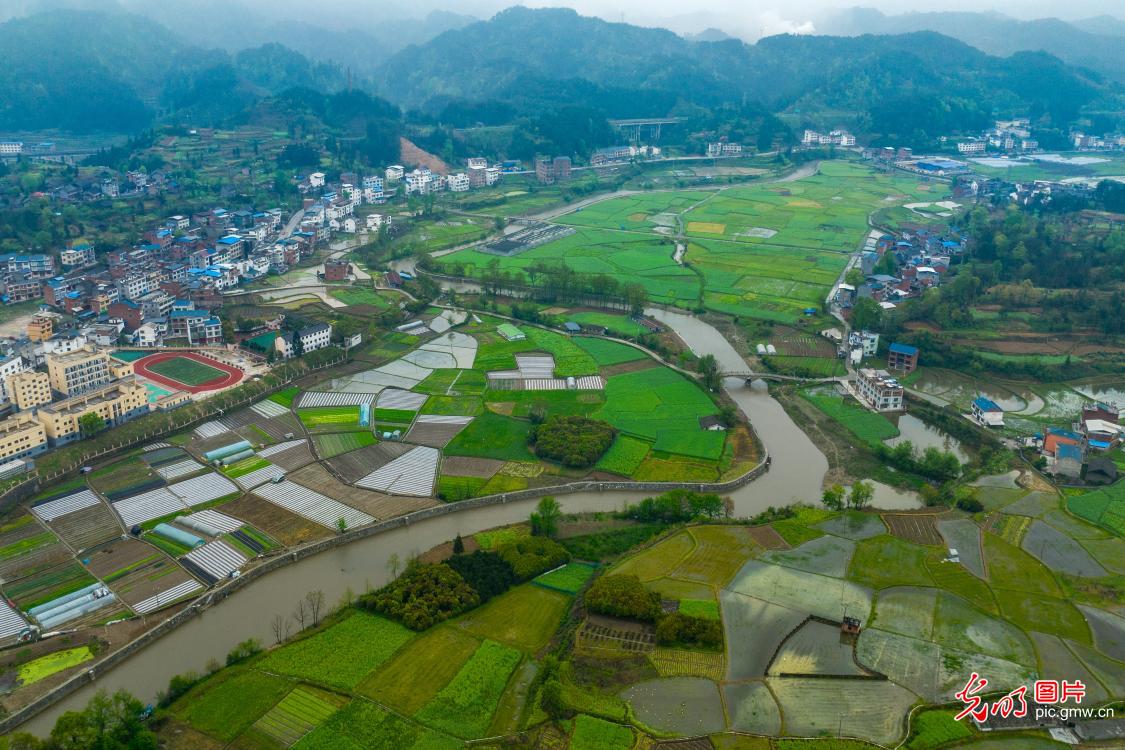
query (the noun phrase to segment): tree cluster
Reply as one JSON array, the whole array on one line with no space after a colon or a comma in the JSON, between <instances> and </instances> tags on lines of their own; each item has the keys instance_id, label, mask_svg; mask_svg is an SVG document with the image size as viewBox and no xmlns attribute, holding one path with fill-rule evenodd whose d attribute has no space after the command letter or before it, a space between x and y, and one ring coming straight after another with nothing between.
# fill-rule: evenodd
<instances>
[{"instance_id":1,"label":"tree cluster","mask_svg":"<svg viewBox=\"0 0 1125 750\"><path fill-rule=\"evenodd\" d=\"M544 572L565 564L569 559L569 553L559 544L546 536L532 536L520 538L502 545L496 551L509 565L518 581L526 581Z\"/></svg>"},{"instance_id":2,"label":"tree cluster","mask_svg":"<svg viewBox=\"0 0 1125 750\"><path fill-rule=\"evenodd\" d=\"M412 630L421 631L479 605L481 596L452 568L444 564L417 564L410 567L396 580L379 590L360 597L358 602L361 607L377 612L400 622Z\"/></svg>"},{"instance_id":3,"label":"tree cluster","mask_svg":"<svg viewBox=\"0 0 1125 750\"><path fill-rule=\"evenodd\" d=\"M458 573L464 581L476 591L482 604L504 592L518 582L511 566L497 553L481 550L477 550L470 554L457 554L454 547L455 554L444 563Z\"/></svg>"},{"instance_id":4,"label":"tree cluster","mask_svg":"<svg viewBox=\"0 0 1125 750\"><path fill-rule=\"evenodd\" d=\"M661 613L660 598L658 594L647 589L636 575L615 574L598 577L591 585L584 596L585 605L589 611L600 614L646 622L655 622Z\"/></svg>"},{"instance_id":5,"label":"tree cluster","mask_svg":"<svg viewBox=\"0 0 1125 750\"><path fill-rule=\"evenodd\" d=\"M582 468L593 466L609 448L616 436L616 430L606 422L581 416L551 416L530 431L529 442L539 457L560 462L567 467Z\"/></svg>"},{"instance_id":6,"label":"tree cluster","mask_svg":"<svg viewBox=\"0 0 1125 750\"><path fill-rule=\"evenodd\" d=\"M711 493L698 493L687 490L673 490L659 496L646 498L636 505L627 506L622 513L623 517L646 523L679 523L699 519L715 519L730 516L729 504L719 495Z\"/></svg>"},{"instance_id":7,"label":"tree cluster","mask_svg":"<svg viewBox=\"0 0 1125 750\"><path fill-rule=\"evenodd\" d=\"M144 704L126 691L120 690L111 695L101 689L81 711L69 711L60 716L48 737L41 740L29 734L19 733L8 737L4 747L14 750L154 750L158 747L157 736L143 723L146 713Z\"/></svg>"},{"instance_id":8,"label":"tree cluster","mask_svg":"<svg viewBox=\"0 0 1125 750\"><path fill-rule=\"evenodd\" d=\"M952 452L929 446L919 454L910 440L905 440L892 447L881 443L876 444L874 448L876 455L899 470L917 474L939 482L952 480L960 476L962 468L958 457Z\"/></svg>"},{"instance_id":9,"label":"tree cluster","mask_svg":"<svg viewBox=\"0 0 1125 750\"><path fill-rule=\"evenodd\" d=\"M723 632L721 620L710 618L696 617L677 612L660 615L656 627L656 638L659 645L665 646L700 647L708 649L717 649L723 646Z\"/></svg>"}]
</instances>

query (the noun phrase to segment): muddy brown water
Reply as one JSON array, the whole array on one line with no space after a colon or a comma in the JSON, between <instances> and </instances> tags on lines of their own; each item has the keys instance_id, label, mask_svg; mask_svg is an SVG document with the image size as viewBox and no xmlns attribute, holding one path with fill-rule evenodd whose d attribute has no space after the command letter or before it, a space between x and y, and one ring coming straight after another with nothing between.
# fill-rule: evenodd
<instances>
[{"instance_id":1,"label":"muddy brown water","mask_svg":"<svg viewBox=\"0 0 1125 750\"><path fill-rule=\"evenodd\" d=\"M238 642L255 637L265 645L273 642L269 621L277 614L288 616L306 591L322 590L328 602L339 602L349 591L355 595L388 581L388 560L395 554L401 561L459 535L465 536L493 527L525 521L535 504L533 500L483 508L429 519L307 558L261 578L180 627L24 724L20 729L44 736L63 712L82 708L99 688L113 691L123 687L146 702L152 701L174 675L193 670L201 673L210 659L222 660ZM760 381L750 388L741 379L728 379L725 385L732 398L747 415L772 456L770 472L732 493L737 516L751 516L766 509L801 501L815 502L820 498L822 480L829 466L825 457L791 419ZM648 313L672 328L699 354L712 353L725 371L747 368L735 350L713 327L688 315L651 309ZM558 498L565 512L616 510L643 497L645 493L615 492L566 494ZM876 493L876 505L890 509L918 508L918 499L893 491Z\"/></svg>"}]
</instances>

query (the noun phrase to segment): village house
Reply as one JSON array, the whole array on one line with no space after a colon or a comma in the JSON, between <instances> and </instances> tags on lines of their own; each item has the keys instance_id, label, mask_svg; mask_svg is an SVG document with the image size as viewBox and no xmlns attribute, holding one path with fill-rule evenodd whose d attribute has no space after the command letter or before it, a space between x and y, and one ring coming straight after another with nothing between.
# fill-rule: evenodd
<instances>
[{"instance_id":1,"label":"village house","mask_svg":"<svg viewBox=\"0 0 1125 750\"><path fill-rule=\"evenodd\" d=\"M1004 422L1003 409L993 401L982 395L975 398L971 404L971 416L974 421L983 426L988 427L1004 427Z\"/></svg>"},{"instance_id":2,"label":"village house","mask_svg":"<svg viewBox=\"0 0 1125 750\"><path fill-rule=\"evenodd\" d=\"M901 411L903 407L904 388L898 380L885 370L878 370L871 368L864 368L859 371L856 383L856 390L861 400L869 407L879 412Z\"/></svg>"}]
</instances>

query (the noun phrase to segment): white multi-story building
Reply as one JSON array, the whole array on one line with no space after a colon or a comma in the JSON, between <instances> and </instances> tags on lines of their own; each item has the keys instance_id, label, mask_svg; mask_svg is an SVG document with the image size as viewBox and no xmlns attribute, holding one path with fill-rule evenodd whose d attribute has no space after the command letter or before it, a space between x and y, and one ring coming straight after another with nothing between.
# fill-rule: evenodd
<instances>
[{"instance_id":1,"label":"white multi-story building","mask_svg":"<svg viewBox=\"0 0 1125 750\"><path fill-rule=\"evenodd\" d=\"M324 323L318 323L306 327L297 332L290 332L277 337L275 341L275 350L284 358L290 358L294 356L294 339L299 336L303 352L306 353L329 346L331 341L332 328L330 324Z\"/></svg>"},{"instance_id":2,"label":"white multi-story building","mask_svg":"<svg viewBox=\"0 0 1125 750\"><path fill-rule=\"evenodd\" d=\"M309 175L308 178L309 185L314 188L319 187L324 187L326 183L326 177L325 173L315 172Z\"/></svg>"},{"instance_id":3,"label":"white multi-story building","mask_svg":"<svg viewBox=\"0 0 1125 750\"><path fill-rule=\"evenodd\" d=\"M982 153L985 151L986 143L983 141L968 141L958 143L957 146L958 152L963 154Z\"/></svg>"},{"instance_id":4,"label":"white multi-story building","mask_svg":"<svg viewBox=\"0 0 1125 750\"><path fill-rule=\"evenodd\" d=\"M737 156L742 154L743 149L741 144L722 142L708 143L707 152L708 157L733 156Z\"/></svg>"},{"instance_id":5,"label":"white multi-story building","mask_svg":"<svg viewBox=\"0 0 1125 750\"><path fill-rule=\"evenodd\" d=\"M453 192L464 192L470 190L470 179L468 174L464 173L450 174L446 178L448 189Z\"/></svg>"},{"instance_id":6,"label":"white multi-story building","mask_svg":"<svg viewBox=\"0 0 1125 750\"><path fill-rule=\"evenodd\" d=\"M0 156L19 156L23 151L23 143L14 141L5 141L0 143Z\"/></svg>"},{"instance_id":7,"label":"white multi-story building","mask_svg":"<svg viewBox=\"0 0 1125 750\"><path fill-rule=\"evenodd\" d=\"M380 231L383 226L390 226L392 221L391 216L374 213L368 215L366 218L366 226L369 231Z\"/></svg>"},{"instance_id":8,"label":"white multi-story building","mask_svg":"<svg viewBox=\"0 0 1125 750\"><path fill-rule=\"evenodd\" d=\"M469 157L466 161L466 165L468 169L481 168L485 168L488 166L487 159L480 157Z\"/></svg>"},{"instance_id":9,"label":"white multi-story building","mask_svg":"<svg viewBox=\"0 0 1125 750\"><path fill-rule=\"evenodd\" d=\"M902 411L904 390L900 382L887 371L864 368L859 371L859 376L856 382L857 391L861 399L869 406L877 411Z\"/></svg>"},{"instance_id":10,"label":"white multi-story building","mask_svg":"<svg viewBox=\"0 0 1125 750\"><path fill-rule=\"evenodd\" d=\"M403 179L405 172L404 166L399 165L392 165L387 167L384 172L385 179L388 181L397 181Z\"/></svg>"},{"instance_id":11,"label":"white multi-story building","mask_svg":"<svg viewBox=\"0 0 1125 750\"><path fill-rule=\"evenodd\" d=\"M73 244L60 252L60 262L62 266L69 268L91 265L95 264L95 252L93 246L87 243Z\"/></svg>"},{"instance_id":12,"label":"white multi-story building","mask_svg":"<svg viewBox=\"0 0 1125 750\"><path fill-rule=\"evenodd\" d=\"M6 403L10 401L12 397L8 390L7 383L9 377L33 369L20 355L14 355L0 360L0 403Z\"/></svg>"}]
</instances>

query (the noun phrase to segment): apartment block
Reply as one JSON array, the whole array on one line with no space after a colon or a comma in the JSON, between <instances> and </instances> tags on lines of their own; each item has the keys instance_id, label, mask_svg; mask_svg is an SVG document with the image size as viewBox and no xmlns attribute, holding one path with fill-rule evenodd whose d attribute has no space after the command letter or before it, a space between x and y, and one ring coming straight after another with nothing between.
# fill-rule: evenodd
<instances>
[{"instance_id":1,"label":"apartment block","mask_svg":"<svg viewBox=\"0 0 1125 750\"><path fill-rule=\"evenodd\" d=\"M0 460L7 460L35 456L47 450L48 444L44 426L31 414L19 414L0 421Z\"/></svg>"},{"instance_id":2,"label":"apartment block","mask_svg":"<svg viewBox=\"0 0 1125 750\"><path fill-rule=\"evenodd\" d=\"M50 404L42 406L37 410L37 417L42 424L49 442L54 446L70 443L81 437L79 418L92 412L100 415L109 427L114 427L149 412L147 389L133 378L129 377L94 389L88 392Z\"/></svg>"},{"instance_id":3,"label":"apartment block","mask_svg":"<svg viewBox=\"0 0 1125 750\"><path fill-rule=\"evenodd\" d=\"M70 397L96 388L110 382L113 378L108 355L88 348L64 354L55 354L47 356L47 363L50 386L55 390Z\"/></svg>"}]
</instances>

